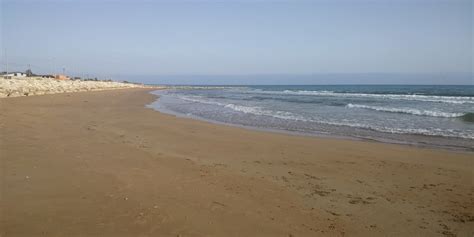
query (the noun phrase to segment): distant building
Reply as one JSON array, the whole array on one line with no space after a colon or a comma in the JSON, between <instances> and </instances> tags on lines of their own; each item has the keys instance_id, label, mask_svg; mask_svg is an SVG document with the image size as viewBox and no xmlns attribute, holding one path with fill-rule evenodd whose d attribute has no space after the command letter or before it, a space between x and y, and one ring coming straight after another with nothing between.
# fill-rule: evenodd
<instances>
[{"instance_id":1,"label":"distant building","mask_svg":"<svg viewBox=\"0 0 474 237\"><path fill-rule=\"evenodd\" d=\"M27 74L22 72L12 72L10 73L4 74L4 76L9 77L27 77Z\"/></svg>"},{"instance_id":2,"label":"distant building","mask_svg":"<svg viewBox=\"0 0 474 237\"><path fill-rule=\"evenodd\" d=\"M39 75L39 77L44 78L55 78L55 76L53 75Z\"/></svg>"},{"instance_id":3,"label":"distant building","mask_svg":"<svg viewBox=\"0 0 474 237\"><path fill-rule=\"evenodd\" d=\"M60 74L56 75L55 74L55 79L60 80L69 80L70 78L68 76Z\"/></svg>"}]
</instances>

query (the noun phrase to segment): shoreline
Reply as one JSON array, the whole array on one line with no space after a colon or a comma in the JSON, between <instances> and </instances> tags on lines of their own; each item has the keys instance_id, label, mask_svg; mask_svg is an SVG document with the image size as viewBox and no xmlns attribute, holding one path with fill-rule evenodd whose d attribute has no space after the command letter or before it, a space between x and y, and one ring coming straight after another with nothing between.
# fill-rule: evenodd
<instances>
[{"instance_id":1,"label":"shoreline","mask_svg":"<svg viewBox=\"0 0 474 237\"><path fill-rule=\"evenodd\" d=\"M28 235L112 235L255 236L352 236L449 235L468 236L474 233L472 167L472 154L450 151L373 142L310 137L244 129L165 114L145 107L154 100L153 89L131 89L78 93L59 94L36 97L18 97L2 101L1 125L2 177L0 232L7 236Z\"/></svg>"},{"instance_id":2,"label":"shoreline","mask_svg":"<svg viewBox=\"0 0 474 237\"><path fill-rule=\"evenodd\" d=\"M145 105L145 107L153 110L157 112L175 116L181 118L201 121L222 126L227 126L244 129L262 132L266 132L291 135L295 136L312 137L326 139L344 140L351 141L371 142L385 144L397 145L417 148L441 150L465 153L474 153L474 148L462 146L444 145L439 145L420 142L410 142L392 139L386 139L374 137L353 136L343 135L321 134L280 129L272 128L268 128L253 126L222 122L216 120L208 119L192 115L188 115L163 108L159 109L153 108L153 104L158 102L160 96L153 93L155 90L148 92L156 97L155 100ZM406 134L410 136L427 136L425 135ZM461 139L459 138L440 137L444 139Z\"/></svg>"}]
</instances>

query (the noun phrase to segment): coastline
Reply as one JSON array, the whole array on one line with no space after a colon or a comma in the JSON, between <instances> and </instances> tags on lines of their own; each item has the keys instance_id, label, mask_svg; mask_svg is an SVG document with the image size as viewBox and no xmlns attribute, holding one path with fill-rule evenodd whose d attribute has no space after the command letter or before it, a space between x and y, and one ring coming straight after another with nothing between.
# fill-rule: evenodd
<instances>
[{"instance_id":1,"label":"coastline","mask_svg":"<svg viewBox=\"0 0 474 237\"><path fill-rule=\"evenodd\" d=\"M352 236L449 235L472 236L473 207L472 154L373 142L311 137L258 131L220 125L161 113L144 107L154 100L153 89L129 89L115 91L86 92L16 98L1 101L3 168L1 233L8 235L76 235L81 234L166 235L217 236L228 235L289 236L348 235Z\"/></svg>"},{"instance_id":2,"label":"coastline","mask_svg":"<svg viewBox=\"0 0 474 237\"><path fill-rule=\"evenodd\" d=\"M435 150L456 152L465 153L469 154L474 152L474 148L468 148L461 146L457 147L453 146L445 146L421 143L413 143L394 140L376 138L349 136L336 135L321 133L322 134L299 132L301 131L291 131L280 129L264 128L244 125L222 122L214 120L202 118L197 116L192 116L171 111L155 109L151 107L146 108L152 109L156 112L174 116L178 118L196 120L217 125L218 126L226 126L260 132L280 134L292 136L299 136L311 138L311 137L323 139L354 141L366 142L384 144L404 146L423 149L430 149ZM150 104L145 105L149 106Z\"/></svg>"},{"instance_id":3,"label":"coastline","mask_svg":"<svg viewBox=\"0 0 474 237\"><path fill-rule=\"evenodd\" d=\"M197 120L220 125L259 131L299 136L335 139L340 139L354 141L360 141L381 143L408 146L418 148L425 148L439 150L444 150L470 153L474 152L474 147L470 146L469 139L456 137L434 136L419 134L403 134L411 139L404 139L400 137L396 138L378 136L337 134L319 131L306 132L297 130L289 130L282 128L276 128L248 125L229 122L225 122L196 115L183 113L166 108L160 104L160 93L154 93L160 90L158 90L149 92L157 98L155 100L145 106L158 112L176 116L181 118ZM426 138L445 139L444 141L450 141L450 143L437 142L426 142ZM210 87L193 87L191 88L207 89ZM375 131L381 134L387 134L387 132L383 132ZM165 90L176 88L160 88ZM189 89L192 87L183 87L183 89ZM221 89L226 87L217 87Z\"/></svg>"}]
</instances>

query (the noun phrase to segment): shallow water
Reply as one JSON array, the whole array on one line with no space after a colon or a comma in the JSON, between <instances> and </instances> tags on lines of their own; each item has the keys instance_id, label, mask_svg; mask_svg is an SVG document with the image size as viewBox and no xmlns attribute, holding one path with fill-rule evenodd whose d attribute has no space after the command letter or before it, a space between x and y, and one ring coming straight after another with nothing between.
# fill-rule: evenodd
<instances>
[{"instance_id":1,"label":"shallow water","mask_svg":"<svg viewBox=\"0 0 474 237\"><path fill-rule=\"evenodd\" d=\"M265 129L272 129L316 135L340 136L403 143L473 150L474 146L474 123L470 120L474 112L474 86L345 86L283 86L211 87L176 87L166 90L154 91L160 98L150 106L160 111L212 121Z\"/></svg>"}]
</instances>

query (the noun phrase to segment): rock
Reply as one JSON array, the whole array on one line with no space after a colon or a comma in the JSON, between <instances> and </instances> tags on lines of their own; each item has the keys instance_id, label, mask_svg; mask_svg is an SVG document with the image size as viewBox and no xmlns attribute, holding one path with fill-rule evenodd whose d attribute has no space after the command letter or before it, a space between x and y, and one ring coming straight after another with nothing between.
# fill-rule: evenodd
<instances>
[{"instance_id":1,"label":"rock","mask_svg":"<svg viewBox=\"0 0 474 237\"><path fill-rule=\"evenodd\" d=\"M0 98L7 97L29 96L72 92L87 91L92 91L116 89L127 88L144 88L145 86L136 84L128 83L97 81L84 81L78 80L64 81L47 78L30 77L28 78L17 78L13 77L9 79L0 78Z\"/></svg>"}]
</instances>

